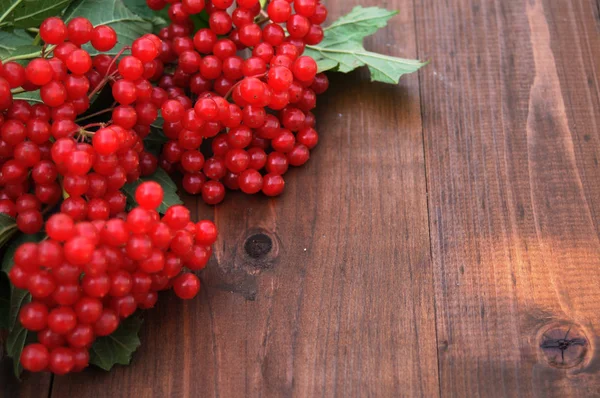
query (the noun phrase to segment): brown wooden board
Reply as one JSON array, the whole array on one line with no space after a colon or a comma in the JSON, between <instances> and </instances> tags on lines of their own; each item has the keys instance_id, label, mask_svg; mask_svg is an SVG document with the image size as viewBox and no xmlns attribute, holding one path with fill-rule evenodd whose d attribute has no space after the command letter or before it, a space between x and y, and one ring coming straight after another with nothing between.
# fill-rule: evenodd
<instances>
[{"instance_id":1,"label":"brown wooden board","mask_svg":"<svg viewBox=\"0 0 600 398\"><path fill-rule=\"evenodd\" d=\"M597 3L593 1L547 0L481 1L477 0L415 1L419 56L433 61L421 75L421 92L427 169L441 392L445 396L600 396L600 357L597 350L600 321L600 246L597 215L600 210L600 189L598 167L599 138L598 75L600 47Z\"/></svg>"},{"instance_id":2,"label":"brown wooden board","mask_svg":"<svg viewBox=\"0 0 600 398\"><path fill-rule=\"evenodd\" d=\"M203 290L198 299L184 303L170 294L162 295L156 309L147 313L141 335L142 345L129 367L117 367L108 374L94 369L78 375L54 378L51 397L90 396L100 397L201 396L241 397L246 396L436 396L438 391L432 274L427 220L426 191L418 79L416 75L405 78L399 86L371 84L366 70L347 76L334 76L329 93L319 100L317 118L322 139L309 164L286 175L286 194L278 199L232 194L215 210L191 198L185 203L198 209L199 217L215 218L221 233L214 259L202 274ZM371 50L407 57L417 57L412 0L396 0L385 5L403 13L367 44ZM328 2L331 19L344 14L357 4L380 5L377 1ZM265 247L266 237L272 240L272 251L256 259L248 255L245 242L253 254Z\"/></svg>"},{"instance_id":3,"label":"brown wooden board","mask_svg":"<svg viewBox=\"0 0 600 398\"><path fill-rule=\"evenodd\" d=\"M14 376L12 360L4 357L0 348L0 397L15 398L30 398L47 397L49 392L52 377L49 373L29 374L23 374L21 381L17 380ZM4 343L0 337L0 343Z\"/></svg>"},{"instance_id":4,"label":"brown wooden board","mask_svg":"<svg viewBox=\"0 0 600 398\"><path fill-rule=\"evenodd\" d=\"M233 194L214 210L191 197L185 200L197 217L215 219L222 231L212 261L202 275L203 289L199 299L183 303L171 294L161 295L157 308L147 313L141 334L142 346L130 366L53 378L51 397L274 396L321 396L600 397L600 181L598 161L600 157L600 2L593 0L402 0L386 1L327 1L331 20L347 12L356 4L381 6L402 11L385 30L366 43L369 50L432 61L418 76L405 77L398 87L369 83L367 71L332 77L331 90L320 99L317 117L322 140L308 165L286 174L286 194L277 200ZM28 375L20 386L10 376L10 363L5 360L0 368L0 396L48 396L49 376Z\"/></svg>"}]
</instances>

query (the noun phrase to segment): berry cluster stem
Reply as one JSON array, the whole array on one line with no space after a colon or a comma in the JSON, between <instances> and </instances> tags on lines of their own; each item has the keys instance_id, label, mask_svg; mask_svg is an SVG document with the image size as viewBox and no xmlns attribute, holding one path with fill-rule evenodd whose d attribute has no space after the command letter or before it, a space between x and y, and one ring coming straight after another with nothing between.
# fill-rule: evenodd
<instances>
[{"instance_id":1,"label":"berry cluster stem","mask_svg":"<svg viewBox=\"0 0 600 398\"><path fill-rule=\"evenodd\" d=\"M87 115L76 120L77 123L79 123L85 120L87 120L100 115L111 112L115 109L115 105L113 103L113 106L109 108Z\"/></svg>"},{"instance_id":2,"label":"berry cluster stem","mask_svg":"<svg viewBox=\"0 0 600 398\"><path fill-rule=\"evenodd\" d=\"M111 69L114 65L116 61L123 53L132 47L124 46L114 57L107 70L107 74L105 75L103 79L94 90L90 93L88 97L90 100L100 91L101 91L111 78L113 78L119 73L116 71L112 73L109 73Z\"/></svg>"}]
</instances>

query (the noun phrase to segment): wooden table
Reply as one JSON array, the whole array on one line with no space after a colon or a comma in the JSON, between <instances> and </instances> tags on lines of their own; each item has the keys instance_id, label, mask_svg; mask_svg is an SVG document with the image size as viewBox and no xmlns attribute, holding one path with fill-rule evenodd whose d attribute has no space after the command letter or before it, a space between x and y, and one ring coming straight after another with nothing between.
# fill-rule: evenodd
<instances>
[{"instance_id":1,"label":"wooden table","mask_svg":"<svg viewBox=\"0 0 600 398\"><path fill-rule=\"evenodd\" d=\"M278 199L232 195L214 210L191 198L187 202L199 217L214 218L221 230L216 255L202 275L203 291L198 299L185 303L166 293L157 308L147 313L141 336L143 344L129 367L118 367L109 373L93 370L66 377L27 375L20 386L10 378L9 362L3 361L0 380L4 396L57 397L269 397L530 396L583 397L600 396L600 47L600 3L595 0L328 0L332 18L339 16L359 3L401 10L390 26L366 44L375 51L432 61L420 74L403 78L399 87L369 83L367 71L332 78L331 90L319 100L318 122L322 140L308 165L287 175L286 195Z\"/></svg>"}]
</instances>

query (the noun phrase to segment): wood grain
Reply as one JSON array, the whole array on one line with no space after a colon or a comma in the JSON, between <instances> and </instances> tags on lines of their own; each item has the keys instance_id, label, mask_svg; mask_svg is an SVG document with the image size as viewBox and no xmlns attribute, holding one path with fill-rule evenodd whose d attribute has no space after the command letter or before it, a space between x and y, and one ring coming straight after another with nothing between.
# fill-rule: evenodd
<instances>
[{"instance_id":1,"label":"wood grain","mask_svg":"<svg viewBox=\"0 0 600 398\"><path fill-rule=\"evenodd\" d=\"M12 360L5 355L4 349L7 333L3 329L0 333L0 397L21 398L36 398L41 396L45 397L48 396L51 383L51 376L48 374L23 374L21 383L14 377L13 364Z\"/></svg>"},{"instance_id":2,"label":"wood grain","mask_svg":"<svg viewBox=\"0 0 600 398\"><path fill-rule=\"evenodd\" d=\"M600 48L596 3L592 1L518 0L512 1L428 0L415 2L419 57L432 60L430 68L422 73L421 88L436 303L436 316L441 393L447 396L598 396L600 392L600 357L598 353L600 318L600 247L598 217L600 194L598 165L599 137L598 75ZM584 340L582 345L570 346L563 364L559 349L540 349L541 343L549 346L570 329ZM568 355L581 347L579 362Z\"/></svg>"},{"instance_id":3,"label":"wood grain","mask_svg":"<svg viewBox=\"0 0 600 398\"><path fill-rule=\"evenodd\" d=\"M366 45L371 50L432 61L417 77L404 78L398 87L369 83L366 71L333 77L330 91L319 101L318 118L321 142L308 165L286 175L286 194L278 199L230 194L224 204L213 210L190 197L185 201L198 218L214 218L222 231L212 262L202 275L203 289L200 299L183 303L170 294L162 295L157 308L147 314L141 335L143 344L130 367L118 367L108 374L95 370L53 380L50 396L141 397L333 396L600 397L600 78L600 3L596 0L396 0L384 2L353 0L327 3L333 19L360 3L402 10L389 26ZM10 376L9 363L3 360L0 367L0 396L47 396L49 376L30 376L19 386ZM247 244L261 250L270 239L272 250L256 259L248 255Z\"/></svg>"},{"instance_id":4,"label":"wood grain","mask_svg":"<svg viewBox=\"0 0 600 398\"><path fill-rule=\"evenodd\" d=\"M141 336L143 344L130 367L119 367L107 374L94 370L54 380L52 397L85 396L105 397L292 396L428 396L438 396L437 364L432 276L427 220L426 193L418 76L407 77L398 87L370 83L366 70L349 76L335 76L331 91L320 100L318 120L322 141L307 166L286 174L286 194L277 200L233 194L214 211L192 199L187 204L198 207L199 217L214 217L221 231L215 258L202 275L203 291L199 299L184 303L169 295L162 296L157 309L148 312ZM412 0L389 1L387 7L404 11L388 28L367 44L373 50L408 57L416 57ZM261 259L251 259L244 250L246 239L260 232L270 237L274 246L270 253ZM330 16L335 19L358 3L375 5L377 2L330 2Z\"/></svg>"}]
</instances>

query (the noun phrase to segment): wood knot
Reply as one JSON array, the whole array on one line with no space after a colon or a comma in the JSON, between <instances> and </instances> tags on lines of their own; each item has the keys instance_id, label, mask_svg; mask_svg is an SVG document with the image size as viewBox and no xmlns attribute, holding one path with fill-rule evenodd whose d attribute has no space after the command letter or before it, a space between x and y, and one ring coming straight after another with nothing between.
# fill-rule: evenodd
<instances>
[{"instance_id":1,"label":"wood knot","mask_svg":"<svg viewBox=\"0 0 600 398\"><path fill-rule=\"evenodd\" d=\"M244 247L246 254L250 257L255 259L259 259L267 255L272 250L273 246L273 242L271 238L267 235L263 233L257 233L247 238Z\"/></svg>"},{"instance_id":2,"label":"wood knot","mask_svg":"<svg viewBox=\"0 0 600 398\"><path fill-rule=\"evenodd\" d=\"M585 334L578 325L572 324L561 323L547 326L541 335L539 341L539 346L542 356L550 366L558 368L566 369L574 367L582 363L588 354L589 341Z\"/></svg>"},{"instance_id":3,"label":"wood knot","mask_svg":"<svg viewBox=\"0 0 600 398\"><path fill-rule=\"evenodd\" d=\"M275 263L279 256L279 242L276 235L261 228L257 228L247 231L246 237L238 252L239 259L249 273L254 273L259 272L265 269L271 268Z\"/></svg>"}]
</instances>

